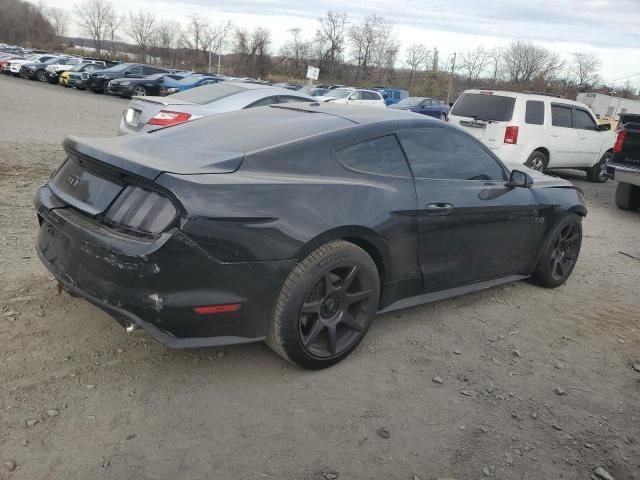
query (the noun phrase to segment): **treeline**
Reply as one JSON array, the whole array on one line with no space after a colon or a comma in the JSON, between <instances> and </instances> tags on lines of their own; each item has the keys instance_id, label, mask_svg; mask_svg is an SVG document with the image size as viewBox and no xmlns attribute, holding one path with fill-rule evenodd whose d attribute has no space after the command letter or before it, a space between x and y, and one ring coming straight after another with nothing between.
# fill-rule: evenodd
<instances>
[{"instance_id":1,"label":"treeline","mask_svg":"<svg viewBox=\"0 0 640 480\"><path fill-rule=\"evenodd\" d=\"M445 53L427 43L416 43L402 48L393 25L382 17L372 15L360 20L351 19L347 13L330 11L318 19L317 28L312 32L304 32L299 28L289 28L287 39L279 48L273 44L271 30L261 26L250 30L227 21L213 22L199 14L190 15L184 22L163 19L150 12L140 11L118 12L108 0L83 0L74 7L74 20L84 39L79 46L93 48L96 54L122 60L130 59L199 71L217 71L219 59L221 73L238 76L246 76L284 80L303 80L308 64L319 67L322 82L363 86L392 85L410 90L412 94L454 99L457 94L467 88L498 88L508 90L536 90L572 97L579 91L596 90L608 93L611 88L603 84L599 75L600 61L594 54L577 52L563 59L555 52L529 42L515 41L505 48L489 49L479 46L455 53ZM63 37L71 20L69 14L59 9L50 9L44 13L58 38ZM628 98L637 98L636 93L627 82L626 87L616 89ZM19 0L0 0L0 5L11 2L29 5Z\"/></svg>"},{"instance_id":2,"label":"treeline","mask_svg":"<svg viewBox=\"0 0 640 480\"><path fill-rule=\"evenodd\" d=\"M44 7L38 6L22 0L0 0L0 41L11 44L15 44L31 46L46 46L52 44L55 40L55 31L52 25L47 18Z\"/></svg>"}]
</instances>

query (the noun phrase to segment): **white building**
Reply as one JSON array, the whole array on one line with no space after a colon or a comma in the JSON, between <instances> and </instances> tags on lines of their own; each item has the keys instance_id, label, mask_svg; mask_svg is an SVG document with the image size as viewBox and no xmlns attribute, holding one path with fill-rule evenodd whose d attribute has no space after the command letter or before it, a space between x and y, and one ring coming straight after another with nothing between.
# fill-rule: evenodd
<instances>
[{"instance_id":1,"label":"white building","mask_svg":"<svg viewBox=\"0 0 640 480\"><path fill-rule=\"evenodd\" d=\"M640 114L640 101L627 99L596 93L579 93L576 100L587 105L594 113L601 118L606 116L611 118L615 115L616 117L621 114L628 113Z\"/></svg>"}]
</instances>

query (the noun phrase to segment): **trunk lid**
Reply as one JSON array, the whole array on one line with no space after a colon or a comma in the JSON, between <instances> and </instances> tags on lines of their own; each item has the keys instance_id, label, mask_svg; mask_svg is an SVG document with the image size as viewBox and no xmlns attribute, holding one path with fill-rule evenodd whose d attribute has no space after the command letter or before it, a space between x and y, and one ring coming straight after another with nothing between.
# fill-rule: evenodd
<instances>
[{"instance_id":1,"label":"trunk lid","mask_svg":"<svg viewBox=\"0 0 640 480\"><path fill-rule=\"evenodd\" d=\"M197 139L193 140L187 145L152 134L139 135L135 134L110 138L80 138L72 136L66 137L62 145L70 157L85 158L90 162L95 161L113 169L152 181L164 172L179 174L210 174L231 173L239 169L245 153L216 151Z\"/></svg>"},{"instance_id":2,"label":"trunk lid","mask_svg":"<svg viewBox=\"0 0 640 480\"><path fill-rule=\"evenodd\" d=\"M189 106L191 112L191 107L196 107L200 106L193 102L176 98L172 98L172 96L163 97L157 96L150 96L146 97L134 97L131 101L127 109L124 113L124 119L128 126L135 130L141 130L152 117L162 110L172 110L179 106Z\"/></svg>"}]
</instances>

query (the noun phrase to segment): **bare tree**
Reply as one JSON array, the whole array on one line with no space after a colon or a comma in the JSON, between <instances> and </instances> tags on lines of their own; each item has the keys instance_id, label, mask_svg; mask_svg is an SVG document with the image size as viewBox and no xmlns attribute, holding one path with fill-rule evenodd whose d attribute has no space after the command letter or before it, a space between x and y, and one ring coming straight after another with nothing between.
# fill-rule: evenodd
<instances>
[{"instance_id":1,"label":"bare tree","mask_svg":"<svg viewBox=\"0 0 640 480\"><path fill-rule=\"evenodd\" d=\"M290 35L290 39L285 43L281 49L280 54L291 67L291 72L295 75L302 75L309 60L311 49L311 43L301 38L301 28L293 28L288 31Z\"/></svg>"},{"instance_id":2,"label":"bare tree","mask_svg":"<svg viewBox=\"0 0 640 480\"><path fill-rule=\"evenodd\" d=\"M342 59L345 46L345 36L347 32L347 28L348 18L346 13L330 11L324 16L319 19L320 25L315 35L314 43L314 47L321 71L326 70L329 78L334 76L337 68Z\"/></svg>"},{"instance_id":3,"label":"bare tree","mask_svg":"<svg viewBox=\"0 0 640 480\"><path fill-rule=\"evenodd\" d=\"M54 29L55 33L59 40L62 40L66 35L67 30L70 17L69 12L61 8L52 7L45 10L47 16Z\"/></svg>"},{"instance_id":4,"label":"bare tree","mask_svg":"<svg viewBox=\"0 0 640 480\"><path fill-rule=\"evenodd\" d=\"M601 61L595 54L579 52L574 52L569 67L569 72L571 76L571 80L579 87L592 87L600 81L599 70L601 65Z\"/></svg>"},{"instance_id":5,"label":"bare tree","mask_svg":"<svg viewBox=\"0 0 640 480\"><path fill-rule=\"evenodd\" d=\"M352 50L353 60L356 66L355 76L354 81L369 79L372 67L373 67L382 41L381 37L387 33L388 26L384 19L375 15L366 17L362 23L351 25L348 30L348 35Z\"/></svg>"},{"instance_id":6,"label":"bare tree","mask_svg":"<svg viewBox=\"0 0 640 480\"><path fill-rule=\"evenodd\" d=\"M430 59L430 50L423 44L413 44L406 50L405 63L409 70L408 89L411 88L413 79L415 72L420 70L422 68L426 67Z\"/></svg>"},{"instance_id":7,"label":"bare tree","mask_svg":"<svg viewBox=\"0 0 640 480\"><path fill-rule=\"evenodd\" d=\"M460 69L466 77L468 86L473 87L477 83L478 79L483 73L491 61L490 53L482 46L479 46L472 50L467 50L461 53L459 63Z\"/></svg>"},{"instance_id":8,"label":"bare tree","mask_svg":"<svg viewBox=\"0 0 640 480\"><path fill-rule=\"evenodd\" d=\"M175 54L172 58L172 52L175 52L178 46L178 41L182 32L182 28L179 22L173 21L162 21L157 25L155 39L157 48L160 50L160 55L165 64L175 64Z\"/></svg>"},{"instance_id":9,"label":"bare tree","mask_svg":"<svg viewBox=\"0 0 640 480\"><path fill-rule=\"evenodd\" d=\"M83 0L83 2L75 6L75 11L78 25L82 34L92 40L97 55L101 54L107 31L107 24L109 19L113 16L114 12L113 6L106 0Z\"/></svg>"},{"instance_id":10,"label":"bare tree","mask_svg":"<svg viewBox=\"0 0 640 480\"><path fill-rule=\"evenodd\" d=\"M116 55L117 48L118 32L125 21L124 16L117 14L115 10L112 9L106 20L106 30L105 41L108 42L110 55L113 59Z\"/></svg>"},{"instance_id":11,"label":"bare tree","mask_svg":"<svg viewBox=\"0 0 640 480\"><path fill-rule=\"evenodd\" d=\"M146 61L147 56L147 52L152 43L155 34L156 18L154 14L147 12L140 11L136 13L132 12L128 12L128 20L125 26L125 30L135 43L138 48L139 55L142 61Z\"/></svg>"},{"instance_id":12,"label":"bare tree","mask_svg":"<svg viewBox=\"0 0 640 480\"><path fill-rule=\"evenodd\" d=\"M439 69L439 50L436 46L433 49L432 61L431 70L435 72Z\"/></svg>"},{"instance_id":13,"label":"bare tree","mask_svg":"<svg viewBox=\"0 0 640 480\"><path fill-rule=\"evenodd\" d=\"M250 49L250 54L254 66L253 70L259 77L265 77L268 73L270 64L269 47L271 43L271 35L270 31L262 27L257 27L253 32L251 36Z\"/></svg>"},{"instance_id":14,"label":"bare tree","mask_svg":"<svg viewBox=\"0 0 640 480\"><path fill-rule=\"evenodd\" d=\"M221 55L224 48L228 45L233 28L233 25L231 21L226 21L213 25L209 25L205 32L203 47L204 51L209 52L209 60L211 60L211 54Z\"/></svg>"},{"instance_id":15,"label":"bare tree","mask_svg":"<svg viewBox=\"0 0 640 480\"><path fill-rule=\"evenodd\" d=\"M489 62L491 70L491 76L493 85L495 85L497 81L499 72L502 55L502 48L497 47L493 49L488 53L489 58Z\"/></svg>"},{"instance_id":16,"label":"bare tree","mask_svg":"<svg viewBox=\"0 0 640 480\"><path fill-rule=\"evenodd\" d=\"M530 85L537 80L545 83L555 75L559 71L563 64L557 55L542 47L537 46L528 42L516 41L511 43L507 49L503 52L502 60L508 80L515 86L525 86Z\"/></svg>"}]
</instances>

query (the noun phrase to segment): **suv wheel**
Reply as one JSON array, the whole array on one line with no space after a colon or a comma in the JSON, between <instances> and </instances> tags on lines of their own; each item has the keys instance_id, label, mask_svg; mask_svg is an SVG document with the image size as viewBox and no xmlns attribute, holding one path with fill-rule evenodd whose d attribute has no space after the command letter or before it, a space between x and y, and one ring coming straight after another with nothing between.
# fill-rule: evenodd
<instances>
[{"instance_id":1,"label":"suv wheel","mask_svg":"<svg viewBox=\"0 0 640 480\"><path fill-rule=\"evenodd\" d=\"M526 166L533 170L542 172L546 169L548 162L547 156L543 152L539 151L534 151L529 157L525 163Z\"/></svg>"},{"instance_id":2,"label":"suv wheel","mask_svg":"<svg viewBox=\"0 0 640 480\"><path fill-rule=\"evenodd\" d=\"M607 166L612 157L612 152L606 152L602 157L599 162L592 167L586 169L587 176L589 181L597 183L603 183L608 180L607 171Z\"/></svg>"},{"instance_id":3,"label":"suv wheel","mask_svg":"<svg viewBox=\"0 0 640 480\"><path fill-rule=\"evenodd\" d=\"M637 210L640 206L640 186L638 186L626 183L618 183L615 196L615 202L618 208L625 210Z\"/></svg>"},{"instance_id":4,"label":"suv wheel","mask_svg":"<svg viewBox=\"0 0 640 480\"><path fill-rule=\"evenodd\" d=\"M554 288L564 283L570 275L577 261L581 247L582 233L581 219L578 215L571 213L566 216L557 224L549 235L531 278L535 283L548 288Z\"/></svg>"},{"instance_id":5,"label":"suv wheel","mask_svg":"<svg viewBox=\"0 0 640 480\"><path fill-rule=\"evenodd\" d=\"M285 359L302 367L312 369L326 368L343 359L355 349L366 333L377 310L380 292L379 278L377 268L371 257L359 247L346 241L339 240L330 242L316 249L294 267L285 282L277 300L266 341L273 350Z\"/></svg>"}]
</instances>

